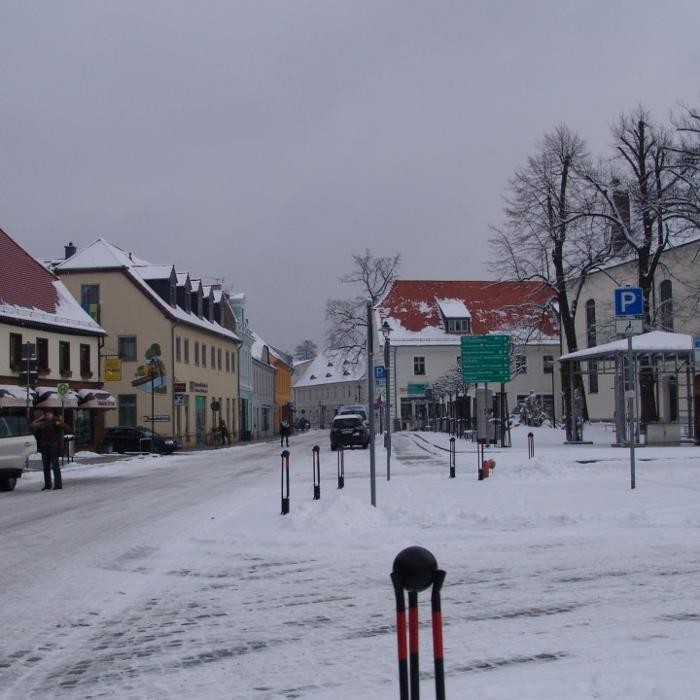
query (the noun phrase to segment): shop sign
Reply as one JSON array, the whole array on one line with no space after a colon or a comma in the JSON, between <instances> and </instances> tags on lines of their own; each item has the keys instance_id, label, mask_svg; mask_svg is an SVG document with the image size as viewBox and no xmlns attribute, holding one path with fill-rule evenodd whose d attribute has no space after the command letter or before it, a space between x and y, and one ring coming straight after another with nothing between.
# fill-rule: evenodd
<instances>
[{"instance_id":1,"label":"shop sign","mask_svg":"<svg viewBox=\"0 0 700 700\"><path fill-rule=\"evenodd\" d=\"M195 393L208 393L208 384L201 382L189 381L189 388L190 392Z\"/></svg>"}]
</instances>

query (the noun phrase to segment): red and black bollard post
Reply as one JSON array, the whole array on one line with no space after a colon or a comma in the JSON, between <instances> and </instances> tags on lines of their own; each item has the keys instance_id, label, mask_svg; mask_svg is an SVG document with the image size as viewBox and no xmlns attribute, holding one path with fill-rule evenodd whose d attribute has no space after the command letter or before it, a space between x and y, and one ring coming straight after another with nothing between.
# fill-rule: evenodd
<instances>
[{"instance_id":1,"label":"red and black bollard post","mask_svg":"<svg viewBox=\"0 0 700 700\"><path fill-rule=\"evenodd\" d=\"M317 445L312 448L313 464L313 487L314 493L313 500L320 500L320 447Z\"/></svg>"},{"instance_id":2,"label":"red and black bollard post","mask_svg":"<svg viewBox=\"0 0 700 700\"><path fill-rule=\"evenodd\" d=\"M534 434L531 432L529 432L527 437L528 439L528 457L529 459L533 457L534 457Z\"/></svg>"},{"instance_id":3,"label":"red and black bollard post","mask_svg":"<svg viewBox=\"0 0 700 700\"><path fill-rule=\"evenodd\" d=\"M450 457L450 478L455 478L456 474L456 459L455 438L451 436L450 441L450 451L449 449Z\"/></svg>"},{"instance_id":4,"label":"red and black bollard post","mask_svg":"<svg viewBox=\"0 0 700 700\"><path fill-rule=\"evenodd\" d=\"M344 451L342 445L338 445L337 450L337 469L338 489L344 488Z\"/></svg>"},{"instance_id":5,"label":"red and black bollard post","mask_svg":"<svg viewBox=\"0 0 700 700\"><path fill-rule=\"evenodd\" d=\"M289 456L290 454L288 450L284 450L281 454L282 461L281 472L281 508L282 506L281 514L284 515L289 513L290 500L289 497L290 486L289 477Z\"/></svg>"},{"instance_id":6,"label":"red and black bollard post","mask_svg":"<svg viewBox=\"0 0 700 700\"><path fill-rule=\"evenodd\" d=\"M431 605L436 696L437 700L445 700L444 669L440 592L446 573L438 569L436 559L427 549L417 546L412 546L401 551L394 560L391 577L396 597L398 658L399 672L400 700L419 700L419 642L418 593L432 585ZM404 591L408 592L409 609L408 628L408 650L406 642L406 624Z\"/></svg>"}]
</instances>

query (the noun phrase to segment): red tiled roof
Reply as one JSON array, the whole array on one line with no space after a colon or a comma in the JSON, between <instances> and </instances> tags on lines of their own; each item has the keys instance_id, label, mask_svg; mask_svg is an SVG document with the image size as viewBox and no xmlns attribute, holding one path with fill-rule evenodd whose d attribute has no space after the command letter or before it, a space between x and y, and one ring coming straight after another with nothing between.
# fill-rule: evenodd
<instances>
[{"instance_id":1,"label":"red tiled roof","mask_svg":"<svg viewBox=\"0 0 700 700\"><path fill-rule=\"evenodd\" d=\"M0 303L18 306L31 309L36 308L49 313L55 313L59 298L54 283L57 278L22 248L6 233L0 228Z\"/></svg>"},{"instance_id":2,"label":"red tiled roof","mask_svg":"<svg viewBox=\"0 0 700 700\"><path fill-rule=\"evenodd\" d=\"M553 290L539 282L522 282L406 280L396 280L388 293L377 306L380 317L396 319L407 332L418 333L429 328L443 328L444 323L437 300L453 299L462 301L471 315L471 333L478 335L501 331L523 325L524 316L529 318L544 335L557 336L557 331L550 316L543 309L556 299Z\"/></svg>"}]
</instances>

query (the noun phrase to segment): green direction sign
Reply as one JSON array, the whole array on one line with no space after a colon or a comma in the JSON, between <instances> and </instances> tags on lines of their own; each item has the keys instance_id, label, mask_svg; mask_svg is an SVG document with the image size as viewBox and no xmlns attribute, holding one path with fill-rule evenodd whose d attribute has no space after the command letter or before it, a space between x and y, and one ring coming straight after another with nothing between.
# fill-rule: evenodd
<instances>
[{"instance_id":1,"label":"green direction sign","mask_svg":"<svg viewBox=\"0 0 700 700\"><path fill-rule=\"evenodd\" d=\"M486 382L497 383L503 383L511 381L510 343L510 336L504 335L483 335L479 336L461 336L461 355L463 382L468 383Z\"/></svg>"}]
</instances>

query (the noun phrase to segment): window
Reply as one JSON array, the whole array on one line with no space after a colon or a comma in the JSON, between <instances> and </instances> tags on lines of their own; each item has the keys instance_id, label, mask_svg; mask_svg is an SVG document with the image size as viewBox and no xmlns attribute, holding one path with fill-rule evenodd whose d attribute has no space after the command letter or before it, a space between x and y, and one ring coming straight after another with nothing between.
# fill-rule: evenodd
<instances>
[{"instance_id":1,"label":"window","mask_svg":"<svg viewBox=\"0 0 700 700\"><path fill-rule=\"evenodd\" d=\"M591 299L586 302L586 333L587 347L595 347L597 343L596 316L595 301ZM589 394L598 393L598 378L597 361L593 360L588 363Z\"/></svg>"},{"instance_id":2,"label":"window","mask_svg":"<svg viewBox=\"0 0 700 700\"><path fill-rule=\"evenodd\" d=\"M59 341L59 373L62 376L70 376L71 372L70 351L70 343L66 341Z\"/></svg>"},{"instance_id":3,"label":"window","mask_svg":"<svg viewBox=\"0 0 700 700\"><path fill-rule=\"evenodd\" d=\"M235 372L236 370L235 356L235 352L231 352L231 372Z\"/></svg>"},{"instance_id":4,"label":"window","mask_svg":"<svg viewBox=\"0 0 700 700\"><path fill-rule=\"evenodd\" d=\"M201 348L201 363L203 367L207 367L207 348L206 344L202 343Z\"/></svg>"},{"instance_id":5,"label":"window","mask_svg":"<svg viewBox=\"0 0 700 700\"><path fill-rule=\"evenodd\" d=\"M225 368L226 372L230 372L230 362L229 353L227 350L225 353Z\"/></svg>"},{"instance_id":6,"label":"window","mask_svg":"<svg viewBox=\"0 0 700 700\"><path fill-rule=\"evenodd\" d=\"M184 360L185 364L189 364L189 339L185 338L184 341Z\"/></svg>"},{"instance_id":7,"label":"window","mask_svg":"<svg viewBox=\"0 0 700 700\"><path fill-rule=\"evenodd\" d=\"M543 365L543 374L552 374L554 369L554 355L544 355L542 359Z\"/></svg>"},{"instance_id":8,"label":"window","mask_svg":"<svg viewBox=\"0 0 700 700\"><path fill-rule=\"evenodd\" d=\"M597 342L596 321L596 316L595 301L591 299L586 302L586 325L587 347L595 347Z\"/></svg>"},{"instance_id":9,"label":"window","mask_svg":"<svg viewBox=\"0 0 700 700\"><path fill-rule=\"evenodd\" d=\"M220 347L217 351L217 364L218 370L222 370L222 351Z\"/></svg>"},{"instance_id":10,"label":"window","mask_svg":"<svg viewBox=\"0 0 700 700\"><path fill-rule=\"evenodd\" d=\"M15 333L9 333L9 364L12 371L20 371L22 352L22 335Z\"/></svg>"},{"instance_id":11,"label":"window","mask_svg":"<svg viewBox=\"0 0 700 700\"><path fill-rule=\"evenodd\" d=\"M198 341L194 341L194 364L198 366L199 364L199 345Z\"/></svg>"},{"instance_id":12,"label":"window","mask_svg":"<svg viewBox=\"0 0 700 700\"><path fill-rule=\"evenodd\" d=\"M175 281L171 281L169 289L169 300L172 307L176 306L177 300L177 289Z\"/></svg>"},{"instance_id":13,"label":"window","mask_svg":"<svg viewBox=\"0 0 700 700\"><path fill-rule=\"evenodd\" d=\"M93 318L98 323L100 319L99 308L99 285L95 284L83 284L81 287L81 306L85 312Z\"/></svg>"},{"instance_id":14,"label":"window","mask_svg":"<svg viewBox=\"0 0 700 700\"><path fill-rule=\"evenodd\" d=\"M663 331L673 332L673 311L672 288L672 284L671 280L663 280L660 285L659 291L660 301L660 326Z\"/></svg>"},{"instance_id":15,"label":"window","mask_svg":"<svg viewBox=\"0 0 700 700\"><path fill-rule=\"evenodd\" d=\"M447 333L469 333L469 319L465 318L461 318L459 319L448 319L447 324Z\"/></svg>"},{"instance_id":16,"label":"window","mask_svg":"<svg viewBox=\"0 0 700 700\"><path fill-rule=\"evenodd\" d=\"M175 350L176 360L177 362L181 362L181 338L178 336L176 336L175 343Z\"/></svg>"},{"instance_id":17,"label":"window","mask_svg":"<svg viewBox=\"0 0 700 700\"><path fill-rule=\"evenodd\" d=\"M137 347L136 336L118 336L118 353L121 360L130 361L137 361Z\"/></svg>"},{"instance_id":18,"label":"window","mask_svg":"<svg viewBox=\"0 0 700 700\"><path fill-rule=\"evenodd\" d=\"M36 342L37 362L37 371L46 373L50 371L48 360L48 339L44 338L37 338Z\"/></svg>"},{"instance_id":19,"label":"window","mask_svg":"<svg viewBox=\"0 0 700 700\"><path fill-rule=\"evenodd\" d=\"M425 362L425 356L415 356L413 360L414 368L414 375L425 375L426 371Z\"/></svg>"},{"instance_id":20,"label":"window","mask_svg":"<svg viewBox=\"0 0 700 700\"><path fill-rule=\"evenodd\" d=\"M527 374L527 356L523 354L516 354L514 359L515 369L515 374Z\"/></svg>"},{"instance_id":21,"label":"window","mask_svg":"<svg viewBox=\"0 0 700 700\"><path fill-rule=\"evenodd\" d=\"M210 365L214 370L216 367L216 350L213 345L212 347L211 345L211 358Z\"/></svg>"},{"instance_id":22,"label":"window","mask_svg":"<svg viewBox=\"0 0 700 700\"><path fill-rule=\"evenodd\" d=\"M118 407L119 425L124 426L137 426L137 407L136 402L137 398L135 394L124 394L122 395L118 395Z\"/></svg>"},{"instance_id":23,"label":"window","mask_svg":"<svg viewBox=\"0 0 700 700\"><path fill-rule=\"evenodd\" d=\"M91 363L91 349L89 344L80 344L79 350L80 356L80 369L81 377L86 378L92 378Z\"/></svg>"}]
</instances>

